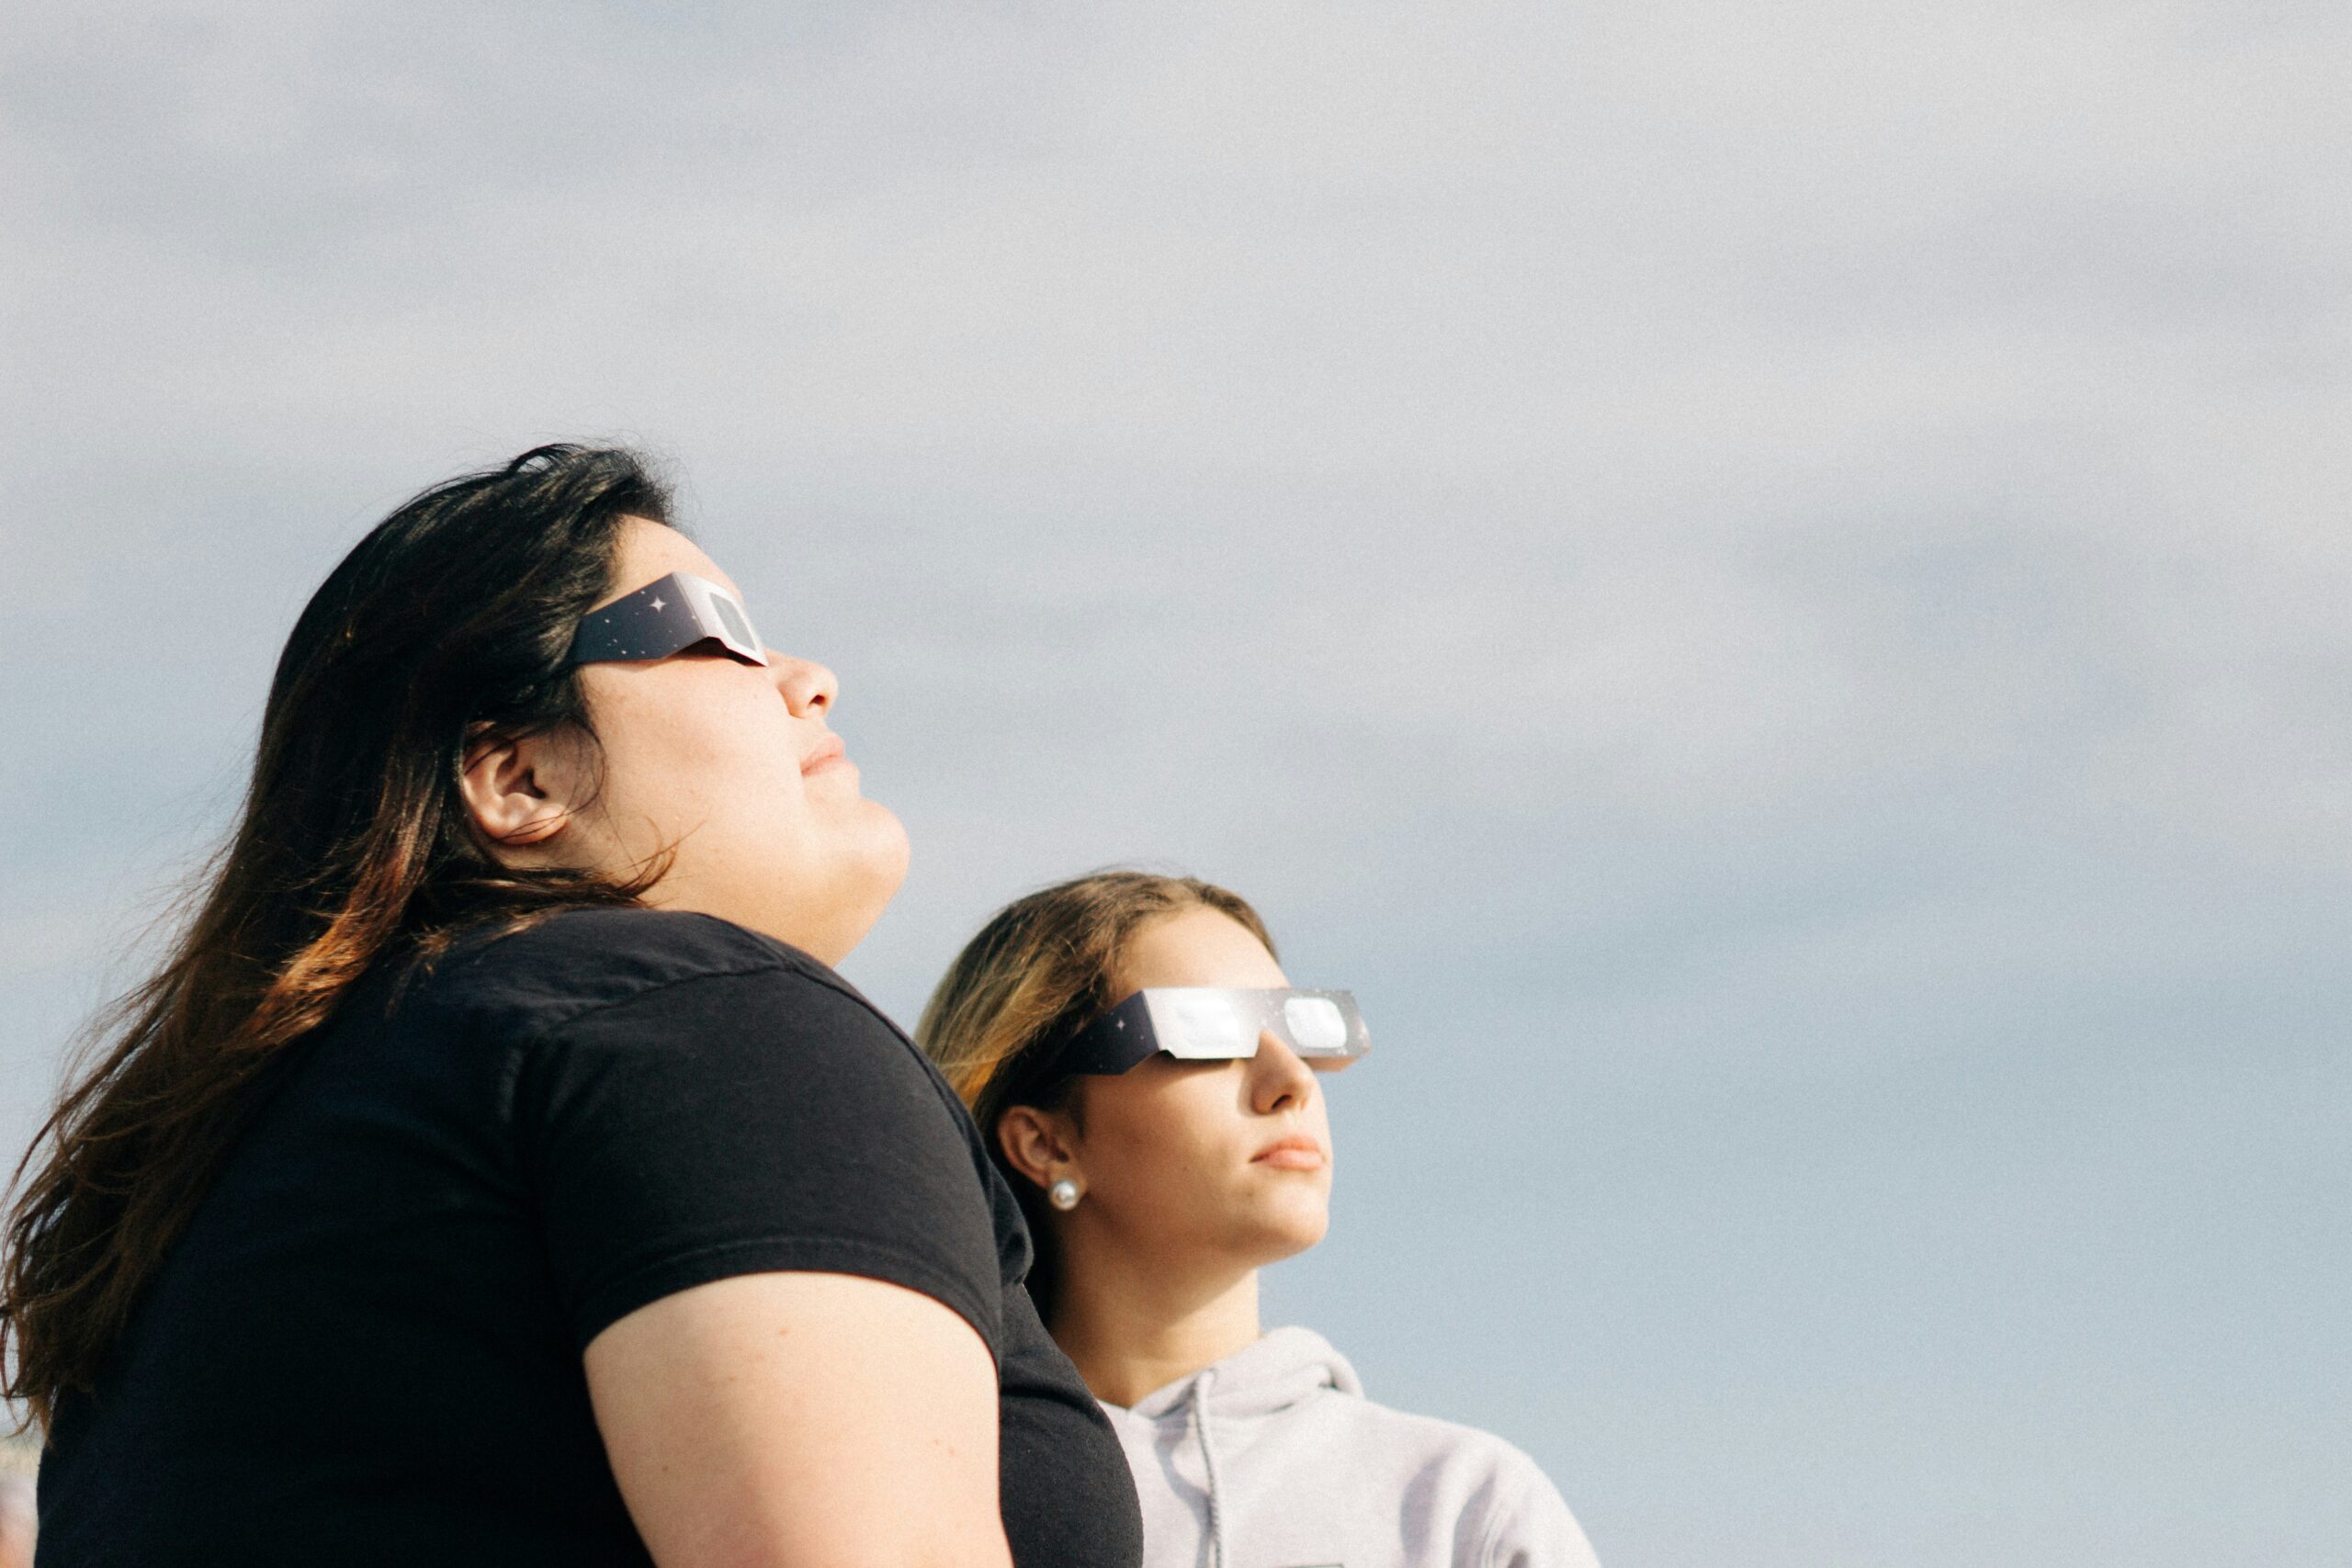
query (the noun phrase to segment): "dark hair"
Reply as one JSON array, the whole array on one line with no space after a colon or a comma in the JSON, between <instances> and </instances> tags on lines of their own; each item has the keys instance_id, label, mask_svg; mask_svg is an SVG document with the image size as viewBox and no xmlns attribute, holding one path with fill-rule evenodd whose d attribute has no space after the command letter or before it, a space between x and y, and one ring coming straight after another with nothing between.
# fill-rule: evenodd
<instances>
[{"instance_id":1,"label":"dark hair","mask_svg":"<svg viewBox=\"0 0 2352 1568\"><path fill-rule=\"evenodd\" d=\"M1122 999L1111 992L1127 944L1140 926L1197 906L1216 909L1245 927L1273 953L1273 941L1255 909L1237 894L1199 879L1115 868L1052 886L1017 899L992 917L962 950L928 999L915 1038L972 1111L989 1152L1022 1202L1037 1249L1029 1286L1042 1311L1050 1312L1057 1271L1047 1213L1035 1183L1011 1167L998 1135L998 1122L1015 1104L1055 1110L1069 1101L1074 1079L1052 1070L1056 1049Z\"/></svg>"},{"instance_id":2,"label":"dark hair","mask_svg":"<svg viewBox=\"0 0 2352 1568\"><path fill-rule=\"evenodd\" d=\"M46 1428L63 1393L90 1388L139 1299L243 1130L260 1073L282 1048L323 1022L352 985L394 945L433 955L464 927L527 920L562 907L633 902L659 870L626 886L582 873L503 866L467 811L458 787L467 739L484 729L516 737L589 723L568 653L577 621L606 594L626 516L668 522L667 490L630 452L558 444L423 491L374 527L330 574L298 618L276 669L240 820L159 971L112 1006L93 1030L94 1055L62 1095L19 1168L0 1288L0 1343L16 1350L5 1387Z\"/></svg>"}]
</instances>

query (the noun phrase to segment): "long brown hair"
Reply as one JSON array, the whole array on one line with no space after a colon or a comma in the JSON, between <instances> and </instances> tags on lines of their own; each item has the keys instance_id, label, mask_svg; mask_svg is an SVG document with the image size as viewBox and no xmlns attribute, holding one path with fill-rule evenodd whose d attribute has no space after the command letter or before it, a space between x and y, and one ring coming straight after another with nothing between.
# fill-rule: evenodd
<instances>
[{"instance_id":1,"label":"long brown hair","mask_svg":"<svg viewBox=\"0 0 2352 1568\"><path fill-rule=\"evenodd\" d=\"M1038 1256L1029 1285L1042 1310L1049 1311L1057 1269L1045 1211L1033 1181L1012 1168L998 1136L997 1122L1015 1104L1055 1110L1069 1101L1073 1080L1052 1073L1054 1049L1123 999L1111 993L1127 942L1146 922L1199 906L1215 909L1244 926L1273 953L1274 943L1258 912L1240 896L1199 879L1114 868L1055 885L1021 897L994 915L960 952L931 996L917 1025L916 1039L973 1113L991 1158L1006 1176L1028 1216Z\"/></svg>"},{"instance_id":2,"label":"long brown hair","mask_svg":"<svg viewBox=\"0 0 2352 1568\"><path fill-rule=\"evenodd\" d=\"M299 617L276 669L240 820L159 971L112 1006L91 1033L94 1048L20 1164L0 1282L0 1348L14 1348L5 1388L45 1429L66 1392L90 1389L141 1295L241 1133L262 1070L282 1049L324 1021L351 985L396 945L434 952L459 929L584 904L632 901L650 878L625 886L579 873L506 868L478 832L458 792L464 744L482 728L517 737L589 722L567 654L577 621L606 593L625 517L667 522L666 489L627 451L553 445L421 492L376 526L331 573Z\"/></svg>"}]
</instances>

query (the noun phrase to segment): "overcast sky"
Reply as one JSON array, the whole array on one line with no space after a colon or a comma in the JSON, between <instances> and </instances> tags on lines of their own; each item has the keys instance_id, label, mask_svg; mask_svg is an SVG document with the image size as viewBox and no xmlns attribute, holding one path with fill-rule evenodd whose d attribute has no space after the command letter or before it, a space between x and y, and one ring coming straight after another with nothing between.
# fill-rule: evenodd
<instances>
[{"instance_id":1,"label":"overcast sky","mask_svg":"<svg viewBox=\"0 0 2352 1568\"><path fill-rule=\"evenodd\" d=\"M840 728L916 844L905 892L847 971L901 1021L989 910L1044 879L1135 859L1215 876L1261 903L1300 983L1357 989L1377 1055L1333 1085L1340 1182L1332 1239L1270 1280L1272 1314L1324 1329L1385 1401L1497 1428L1547 1466L1612 1568L2341 1563L2352 1557L2352 528L2351 12L2322 3L1384 5L279 5L20 6L0 44L1 473L10 649L0 682L0 1133L22 1145L74 1028L227 820L277 645L324 570L408 491L554 436L640 442L680 474L688 523L745 589L768 637L841 672Z\"/></svg>"}]
</instances>

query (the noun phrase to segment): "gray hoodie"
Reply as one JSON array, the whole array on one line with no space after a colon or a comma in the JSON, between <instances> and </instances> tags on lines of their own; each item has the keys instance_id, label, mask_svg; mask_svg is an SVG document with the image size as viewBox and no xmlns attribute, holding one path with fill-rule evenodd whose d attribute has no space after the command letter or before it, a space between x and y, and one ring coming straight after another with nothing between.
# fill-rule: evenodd
<instances>
[{"instance_id":1,"label":"gray hoodie","mask_svg":"<svg viewBox=\"0 0 2352 1568\"><path fill-rule=\"evenodd\" d=\"M1105 1404L1136 1478L1145 1525L1145 1568L1595 1568L1591 1548L1556 1490L1529 1457L1494 1435L1439 1420L1396 1412L1368 1401L1351 1367L1321 1337L1302 1327L1282 1327L1192 1377L1159 1389L1129 1408Z\"/></svg>"}]
</instances>

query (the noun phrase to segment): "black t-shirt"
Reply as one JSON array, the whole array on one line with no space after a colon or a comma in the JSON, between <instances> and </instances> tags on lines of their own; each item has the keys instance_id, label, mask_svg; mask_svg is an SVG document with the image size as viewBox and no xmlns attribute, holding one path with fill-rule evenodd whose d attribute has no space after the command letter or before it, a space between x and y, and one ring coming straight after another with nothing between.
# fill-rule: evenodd
<instances>
[{"instance_id":1,"label":"black t-shirt","mask_svg":"<svg viewBox=\"0 0 2352 1568\"><path fill-rule=\"evenodd\" d=\"M707 917L631 909L566 913L514 936L463 943L429 968L386 963L278 1064L259 1110L143 1299L94 1394L62 1400L40 1480L42 1568L98 1564L603 1565L649 1562L618 1494L590 1409L581 1352L601 1329L641 1305L701 1282L759 1270L821 1270L885 1279L936 1298L972 1323L996 1355L1001 1388L1002 1512L1020 1568L1132 1568L1142 1551L1137 1501L1115 1437L1074 1370L1046 1335L1022 1282L1032 1254L1017 1207L955 1095L904 1036L829 968L786 946Z\"/></svg>"}]
</instances>

